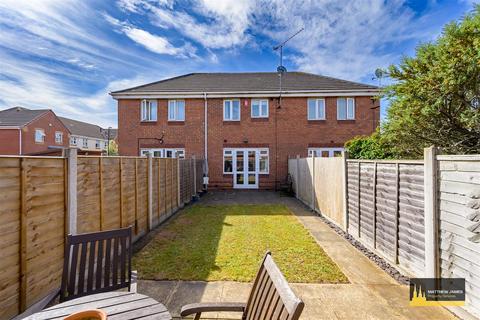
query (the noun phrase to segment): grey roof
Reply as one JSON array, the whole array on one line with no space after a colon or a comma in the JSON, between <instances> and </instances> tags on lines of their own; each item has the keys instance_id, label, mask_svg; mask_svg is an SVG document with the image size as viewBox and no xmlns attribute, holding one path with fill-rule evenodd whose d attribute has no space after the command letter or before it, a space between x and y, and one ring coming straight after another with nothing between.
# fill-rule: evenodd
<instances>
[{"instance_id":1,"label":"grey roof","mask_svg":"<svg viewBox=\"0 0 480 320\"><path fill-rule=\"evenodd\" d=\"M147 92L232 92L275 91L279 90L279 75L275 72L252 72L250 73L192 73L147 84L123 90L112 92L113 95L124 93ZM282 83L282 90L286 91L335 90L379 90L377 86L369 85L303 72L288 72L283 76Z\"/></svg>"},{"instance_id":2,"label":"grey roof","mask_svg":"<svg viewBox=\"0 0 480 320\"><path fill-rule=\"evenodd\" d=\"M14 107L0 111L0 126L5 126L22 127L43 114L51 110L45 109L41 109L33 110L21 107Z\"/></svg>"},{"instance_id":3,"label":"grey roof","mask_svg":"<svg viewBox=\"0 0 480 320\"><path fill-rule=\"evenodd\" d=\"M100 126L92 124L71 119L63 117L58 117L63 124L68 128L72 135L75 135L100 139L106 139L103 130Z\"/></svg>"}]
</instances>

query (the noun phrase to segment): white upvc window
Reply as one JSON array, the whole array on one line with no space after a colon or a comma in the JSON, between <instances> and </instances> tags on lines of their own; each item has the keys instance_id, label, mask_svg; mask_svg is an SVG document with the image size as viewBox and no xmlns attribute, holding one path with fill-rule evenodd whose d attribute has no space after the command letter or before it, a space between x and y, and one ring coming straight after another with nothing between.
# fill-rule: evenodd
<instances>
[{"instance_id":1,"label":"white upvc window","mask_svg":"<svg viewBox=\"0 0 480 320\"><path fill-rule=\"evenodd\" d=\"M224 100L223 115L223 120L226 121L240 121L240 100L236 99L231 99L227 100Z\"/></svg>"},{"instance_id":2,"label":"white upvc window","mask_svg":"<svg viewBox=\"0 0 480 320\"><path fill-rule=\"evenodd\" d=\"M70 144L76 146L77 144L77 138L72 136L70 139Z\"/></svg>"},{"instance_id":3,"label":"white upvc window","mask_svg":"<svg viewBox=\"0 0 480 320\"><path fill-rule=\"evenodd\" d=\"M320 148L308 148L308 156L311 157L315 156L316 157L341 157L343 150L344 152L344 148L338 148L322 147Z\"/></svg>"},{"instance_id":4,"label":"white upvc window","mask_svg":"<svg viewBox=\"0 0 480 320\"><path fill-rule=\"evenodd\" d=\"M353 98L337 98L337 120L354 120L355 118L355 99Z\"/></svg>"},{"instance_id":5,"label":"white upvc window","mask_svg":"<svg viewBox=\"0 0 480 320\"><path fill-rule=\"evenodd\" d=\"M185 121L185 101L183 100L169 100L168 103L168 121Z\"/></svg>"},{"instance_id":6,"label":"white upvc window","mask_svg":"<svg viewBox=\"0 0 480 320\"><path fill-rule=\"evenodd\" d=\"M259 152L259 173L264 174L268 174L269 172L269 149L260 149Z\"/></svg>"},{"instance_id":7,"label":"white upvc window","mask_svg":"<svg viewBox=\"0 0 480 320\"><path fill-rule=\"evenodd\" d=\"M251 117L254 118L268 118L269 114L269 108L268 99L252 99L251 102Z\"/></svg>"},{"instance_id":8,"label":"white upvc window","mask_svg":"<svg viewBox=\"0 0 480 320\"><path fill-rule=\"evenodd\" d=\"M308 120L324 120L326 119L325 106L325 99L321 98L316 98L314 99L308 99L308 104L307 102L308 108Z\"/></svg>"},{"instance_id":9,"label":"white upvc window","mask_svg":"<svg viewBox=\"0 0 480 320\"><path fill-rule=\"evenodd\" d=\"M87 138L83 138L83 145L82 143L83 147L84 148L88 148L88 139Z\"/></svg>"},{"instance_id":10,"label":"white upvc window","mask_svg":"<svg viewBox=\"0 0 480 320\"><path fill-rule=\"evenodd\" d=\"M43 129L35 129L35 142L38 143L44 143L45 141L45 133Z\"/></svg>"},{"instance_id":11,"label":"white upvc window","mask_svg":"<svg viewBox=\"0 0 480 320\"><path fill-rule=\"evenodd\" d=\"M59 131L55 132L55 141L58 145L59 144L63 143L63 133L61 132L57 132Z\"/></svg>"},{"instance_id":12,"label":"white upvc window","mask_svg":"<svg viewBox=\"0 0 480 320\"><path fill-rule=\"evenodd\" d=\"M156 121L157 119L157 101L155 100L142 100L141 105L141 121Z\"/></svg>"}]
</instances>

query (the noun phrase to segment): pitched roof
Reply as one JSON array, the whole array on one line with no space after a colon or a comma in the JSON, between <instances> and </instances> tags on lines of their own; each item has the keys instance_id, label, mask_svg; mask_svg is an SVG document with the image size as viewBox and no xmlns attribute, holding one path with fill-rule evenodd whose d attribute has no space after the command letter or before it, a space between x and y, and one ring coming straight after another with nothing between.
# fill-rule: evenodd
<instances>
[{"instance_id":1,"label":"pitched roof","mask_svg":"<svg viewBox=\"0 0 480 320\"><path fill-rule=\"evenodd\" d=\"M173 92L246 92L275 91L279 91L279 75L275 72L253 72L249 73L192 73L147 84L123 90L117 91L110 93L114 95L128 93ZM282 91L311 91L320 90L324 91L333 90L370 90L375 91L379 89L377 86L369 85L303 72L288 72L283 75L282 84Z\"/></svg>"},{"instance_id":2,"label":"pitched roof","mask_svg":"<svg viewBox=\"0 0 480 320\"><path fill-rule=\"evenodd\" d=\"M48 109L41 109L33 110L21 107L14 107L7 109L0 111L0 126L22 127L45 113L51 111Z\"/></svg>"},{"instance_id":3,"label":"pitched roof","mask_svg":"<svg viewBox=\"0 0 480 320\"><path fill-rule=\"evenodd\" d=\"M69 129L72 135L75 135L100 139L106 139L104 133L104 129L97 125L92 124L71 119L63 117L58 117L63 124Z\"/></svg>"}]
</instances>

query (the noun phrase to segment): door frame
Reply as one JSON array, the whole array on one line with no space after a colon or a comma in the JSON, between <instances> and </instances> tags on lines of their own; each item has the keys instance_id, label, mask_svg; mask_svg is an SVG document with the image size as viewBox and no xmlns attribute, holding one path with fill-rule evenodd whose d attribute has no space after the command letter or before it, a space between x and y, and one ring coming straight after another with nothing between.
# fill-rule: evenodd
<instances>
[{"instance_id":1,"label":"door frame","mask_svg":"<svg viewBox=\"0 0 480 320\"><path fill-rule=\"evenodd\" d=\"M259 152L259 148L229 148L232 152L232 162L233 184L233 189L259 189L259 158L260 160ZM238 175L237 166L237 152L243 152L243 172L240 173L243 174L243 178L244 184L237 184L237 173ZM255 152L255 171L248 171L248 154L251 150ZM249 175L255 175L255 184L248 184Z\"/></svg>"}]
</instances>

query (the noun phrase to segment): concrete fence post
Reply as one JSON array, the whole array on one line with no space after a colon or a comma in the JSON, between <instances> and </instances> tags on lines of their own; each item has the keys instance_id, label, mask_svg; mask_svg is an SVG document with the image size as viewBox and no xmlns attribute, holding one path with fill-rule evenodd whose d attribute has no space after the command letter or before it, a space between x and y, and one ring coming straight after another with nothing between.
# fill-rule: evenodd
<instances>
[{"instance_id":1,"label":"concrete fence post","mask_svg":"<svg viewBox=\"0 0 480 320\"><path fill-rule=\"evenodd\" d=\"M197 195L197 180L196 163L196 159L195 155L192 156L193 168L193 194L195 198Z\"/></svg>"},{"instance_id":2,"label":"concrete fence post","mask_svg":"<svg viewBox=\"0 0 480 320\"><path fill-rule=\"evenodd\" d=\"M437 211L438 207L437 202L437 163L436 156L438 151L436 147L432 146L424 149L424 205L425 255L425 277L430 278L434 278L439 275L438 270L438 218Z\"/></svg>"},{"instance_id":3,"label":"concrete fence post","mask_svg":"<svg viewBox=\"0 0 480 320\"><path fill-rule=\"evenodd\" d=\"M153 229L153 161L152 154L149 152L147 155L148 166L147 171L148 191L147 189L148 198L147 196L148 206L148 224L149 230Z\"/></svg>"},{"instance_id":4,"label":"concrete fence post","mask_svg":"<svg viewBox=\"0 0 480 320\"><path fill-rule=\"evenodd\" d=\"M77 148L68 148L65 152L66 159L67 163L67 209L68 233L73 235L77 234Z\"/></svg>"},{"instance_id":5,"label":"concrete fence post","mask_svg":"<svg viewBox=\"0 0 480 320\"><path fill-rule=\"evenodd\" d=\"M343 223L344 231L348 232L348 226L349 222L348 213L348 164L347 160L348 158L348 154L347 150L342 152L343 166L343 171L342 175L343 185L343 195L344 225Z\"/></svg>"},{"instance_id":6,"label":"concrete fence post","mask_svg":"<svg viewBox=\"0 0 480 320\"><path fill-rule=\"evenodd\" d=\"M181 163L179 158L176 159L177 165L177 173L176 171L177 179L177 207L180 208L184 204L182 199L180 198L181 194L181 182L180 177L181 179L180 170L180 163ZM185 170L182 171L185 172Z\"/></svg>"},{"instance_id":7,"label":"concrete fence post","mask_svg":"<svg viewBox=\"0 0 480 320\"><path fill-rule=\"evenodd\" d=\"M312 159L312 168L311 187L311 209L315 212L315 172L315 161L316 157L314 152L313 154Z\"/></svg>"},{"instance_id":8,"label":"concrete fence post","mask_svg":"<svg viewBox=\"0 0 480 320\"><path fill-rule=\"evenodd\" d=\"M300 155L297 155L296 158L296 171L295 188L296 186L295 195L298 200L299 198L299 188L300 170Z\"/></svg>"}]
</instances>

